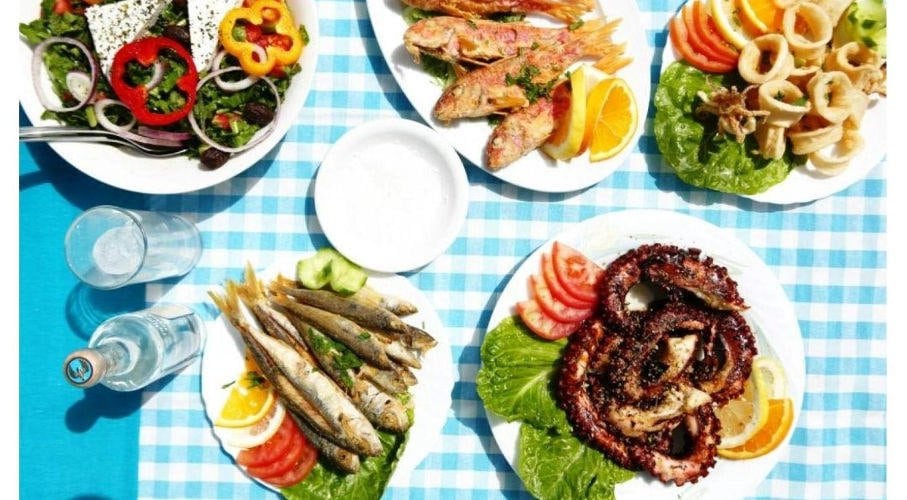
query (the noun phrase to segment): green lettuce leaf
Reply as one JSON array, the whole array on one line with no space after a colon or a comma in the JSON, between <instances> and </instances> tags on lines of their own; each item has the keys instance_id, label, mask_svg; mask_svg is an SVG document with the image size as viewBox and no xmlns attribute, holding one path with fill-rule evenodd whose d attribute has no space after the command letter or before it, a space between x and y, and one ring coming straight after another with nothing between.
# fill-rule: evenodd
<instances>
[{"instance_id":1,"label":"green lettuce leaf","mask_svg":"<svg viewBox=\"0 0 907 500\"><path fill-rule=\"evenodd\" d=\"M654 100L656 110L654 129L657 145L666 161L684 182L696 186L734 194L754 194L762 192L784 180L795 166L803 163L806 159L794 157L789 149L782 158L777 160L767 160L751 152L759 147L751 133L742 145L717 130L717 119L713 116L697 117L695 110L700 103L697 91L709 92L714 87L736 85L740 90L746 86L745 82L739 81L735 74L719 75L709 75L682 62L675 62L670 65L661 77Z\"/></svg>"},{"instance_id":2,"label":"green lettuce leaf","mask_svg":"<svg viewBox=\"0 0 907 500\"><path fill-rule=\"evenodd\" d=\"M332 499L379 499L382 495L394 469L405 447L406 435L401 435L377 431L384 450L383 455L368 458L362 461L360 471L354 474L345 474L327 465L320 460L304 481L294 486L282 489L281 492L287 500Z\"/></svg>"},{"instance_id":3,"label":"green lettuce leaf","mask_svg":"<svg viewBox=\"0 0 907 500\"><path fill-rule=\"evenodd\" d=\"M559 500L584 499L614 499L614 485L634 478L634 472L622 468L607 459L601 452L586 445L571 434L560 434L540 429L523 423L520 428L518 443L517 472L529 492L540 500L554 499Z\"/></svg>"},{"instance_id":4,"label":"green lettuce leaf","mask_svg":"<svg viewBox=\"0 0 907 500\"><path fill-rule=\"evenodd\" d=\"M532 334L516 317L509 317L501 322L497 327L487 333L481 348L482 365L477 375L477 392L488 409L509 421L519 420L544 429L554 428L569 429L562 411L557 407L551 386L554 373L567 340L545 341Z\"/></svg>"}]
</instances>

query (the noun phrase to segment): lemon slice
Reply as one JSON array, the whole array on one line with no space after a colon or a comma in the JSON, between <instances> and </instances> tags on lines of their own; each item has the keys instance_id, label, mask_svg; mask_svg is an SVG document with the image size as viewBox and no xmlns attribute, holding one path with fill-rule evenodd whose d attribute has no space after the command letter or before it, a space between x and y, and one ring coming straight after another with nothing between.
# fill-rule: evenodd
<instances>
[{"instance_id":1,"label":"lemon slice","mask_svg":"<svg viewBox=\"0 0 907 500\"><path fill-rule=\"evenodd\" d=\"M721 424L721 430L719 434L721 438L719 449L733 448L743 445L767 422L769 401L764 385L758 376L752 376L758 372L753 371L746 383L744 393L736 399L730 401L716 411Z\"/></svg>"},{"instance_id":2,"label":"lemon slice","mask_svg":"<svg viewBox=\"0 0 907 500\"><path fill-rule=\"evenodd\" d=\"M753 361L752 370L761 381L766 394L769 399L779 399L786 398L788 393L787 380L784 369L778 360L765 356L756 356Z\"/></svg>"},{"instance_id":3,"label":"lemon slice","mask_svg":"<svg viewBox=\"0 0 907 500\"><path fill-rule=\"evenodd\" d=\"M745 28L740 18L737 14L737 4L736 0L708 0L711 14L719 31L724 38L738 49L742 49L753 37Z\"/></svg>"},{"instance_id":4,"label":"lemon slice","mask_svg":"<svg viewBox=\"0 0 907 500\"><path fill-rule=\"evenodd\" d=\"M279 401L275 401L267 415L250 426L242 427L223 427L215 424L214 428L215 432L224 444L238 448L247 449L263 444L277 432L286 416L286 411L283 405Z\"/></svg>"},{"instance_id":5,"label":"lemon slice","mask_svg":"<svg viewBox=\"0 0 907 500\"><path fill-rule=\"evenodd\" d=\"M570 103L569 108L555 128L548 140L543 144L541 149L548 155L555 159L562 160L568 160L578 155L581 151L585 132L586 116L586 66L581 66L570 74Z\"/></svg>"}]
</instances>

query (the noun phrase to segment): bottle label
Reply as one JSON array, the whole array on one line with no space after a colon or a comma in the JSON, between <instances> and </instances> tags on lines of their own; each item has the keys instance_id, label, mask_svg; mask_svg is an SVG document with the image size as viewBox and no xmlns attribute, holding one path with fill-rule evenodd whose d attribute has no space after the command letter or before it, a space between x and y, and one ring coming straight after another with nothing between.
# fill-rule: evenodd
<instances>
[{"instance_id":1,"label":"bottle label","mask_svg":"<svg viewBox=\"0 0 907 500\"><path fill-rule=\"evenodd\" d=\"M158 304L145 311L159 316L165 319L173 320L194 314L193 310L185 306L177 304Z\"/></svg>"},{"instance_id":2,"label":"bottle label","mask_svg":"<svg viewBox=\"0 0 907 500\"><path fill-rule=\"evenodd\" d=\"M74 357L67 363L66 370L66 375L74 384L84 384L92 378L93 372L93 366L86 358L80 357Z\"/></svg>"}]
</instances>

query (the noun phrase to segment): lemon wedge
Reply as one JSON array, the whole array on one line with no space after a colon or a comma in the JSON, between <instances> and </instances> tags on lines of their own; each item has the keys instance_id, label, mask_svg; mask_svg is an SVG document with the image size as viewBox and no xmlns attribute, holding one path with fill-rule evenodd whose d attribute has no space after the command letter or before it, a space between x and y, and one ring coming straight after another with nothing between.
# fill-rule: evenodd
<instances>
[{"instance_id":1,"label":"lemon wedge","mask_svg":"<svg viewBox=\"0 0 907 500\"><path fill-rule=\"evenodd\" d=\"M552 158L566 161L578 155L582 150L586 121L586 97L587 93L586 78L587 66L581 66L570 74L570 106L556 125L555 129L547 141L543 144L541 149Z\"/></svg>"},{"instance_id":2,"label":"lemon wedge","mask_svg":"<svg viewBox=\"0 0 907 500\"><path fill-rule=\"evenodd\" d=\"M283 405L279 401L275 401L266 415L261 419L249 426L241 427L223 427L216 424L214 427L215 433L226 445L244 449L248 449L262 444L276 434L286 416L286 411Z\"/></svg>"}]
</instances>

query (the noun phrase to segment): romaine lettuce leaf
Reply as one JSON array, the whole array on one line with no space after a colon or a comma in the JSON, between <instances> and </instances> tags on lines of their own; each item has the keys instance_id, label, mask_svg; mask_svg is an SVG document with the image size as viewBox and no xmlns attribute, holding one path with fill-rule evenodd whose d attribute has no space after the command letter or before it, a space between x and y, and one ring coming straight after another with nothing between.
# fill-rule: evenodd
<instances>
[{"instance_id":1,"label":"romaine lettuce leaf","mask_svg":"<svg viewBox=\"0 0 907 500\"><path fill-rule=\"evenodd\" d=\"M551 385L566 340L544 341L533 334L515 317L509 317L501 322L497 327L487 333L481 348L482 365L476 377L478 393L487 408L508 421L519 420L544 429L553 428L563 428L567 424L562 411L557 407Z\"/></svg>"},{"instance_id":2,"label":"romaine lettuce leaf","mask_svg":"<svg viewBox=\"0 0 907 500\"><path fill-rule=\"evenodd\" d=\"M364 459L361 464L361 468L356 474L344 474L325 464L320 460L304 481L294 486L280 490L282 495L289 500L329 499L358 499L367 500L380 498L405 447L406 435L377 431L384 450L382 455Z\"/></svg>"},{"instance_id":3,"label":"romaine lettuce leaf","mask_svg":"<svg viewBox=\"0 0 907 500\"><path fill-rule=\"evenodd\" d=\"M717 130L717 119L713 116L698 117L694 111L700 102L696 93L701 90L708 92L714 87L736 85L740 90L747 84L735 78L735 74L721 75L707 74L682 62L673 62L662 75L655 94L655 109L654 131L658 147L666 161L683 181L692 185L735 194L754 194L762 192L784 180L795 165L803 162L804 158L795 158L789 149L780 160L767 160L752 152L759 148L751 133L742 145Z\"/></svg>"},{"instance_id":4,"label":"romaine lettuce leaf","mask_svg":"<svg viewBox=\"0 0 907 500\"><path fill-rule=\"evenodd\" d=\"M622 468L607 459L601 452L586 445L571 434L560 434L542 430L524 423L520 428L518 443L517 472L528 491L540 500L554 499L559 500L584 499L614 499L614 484L626 481L634 477L634 472Z\"/></svg>"}]
</instances>

